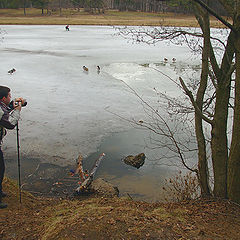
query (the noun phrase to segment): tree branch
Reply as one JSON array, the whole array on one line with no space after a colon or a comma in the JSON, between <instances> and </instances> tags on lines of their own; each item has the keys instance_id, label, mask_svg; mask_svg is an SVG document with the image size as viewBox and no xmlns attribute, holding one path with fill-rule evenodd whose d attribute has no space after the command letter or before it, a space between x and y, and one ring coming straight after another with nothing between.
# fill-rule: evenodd
<instances>
[{"instance_id":1,"label":"tree branch","mask_svg":"<svg viewBox=\"0 0 240 240\"><path fill-rule=\"evenodd\" d=\"M200 117L205 121L212 125L213 123L213 121L205 116L199 108L196 103L193 96L191 91L188 89L183 80L180 76L179 78L180 82L182 87L184 90L186 94L190 99L191 102L194 107L195 110Z\"/></svg>"},{"instance_id":2,"label":"tree branch","mask_svg":"<svg viewBox=\"0 0 240 240\"><path fill-rule=\"evenodd\" d=\"M226 82L226 86L228 86L231 82L232 78L231 80L231 76L236 69L236 64L234 64L230 66L229 70L226 75L226 78L229 80Z\"/></svg>"},{"instance_id":3,"label":"tree branch","mask_svg":"<svg viewBox=\"0 0 240 240\"><path fill-rule=\"evenodd\" d=\"M120 82L122 82L132 91L134 95L138 97L145 106L151 110L154 115L163 123L166 128L166 132L167 131L166 133L163 128L158 128L158 129L161 133L172 141L173 145L174 148L175 146L175 150L179 157L184 167L189 170L198 174L198 170L196 169L189 168L185 161L184 154L183 154L181 149L179 146L179 144L174 135L174 133L167 122L165 118L163 117L147 102L129 85L126 82L122 81ZM135 121L135 124L148 129L154 132L155 133L159 134L155 128L151 126L152 125L147 123L147 124L142 121L139 121L137 124Z\"/></svg>"},{"instance_id":4,"label":"tree branch","mask_svg":"<svg viewBox=\"0 0 240 240\"><path fill-rule=\"evenodd\" d=\"M191 0L197 3L202 7L205 9L211 14L215 17L226 26L230 29L236 33L237 33L237 30L232 26L234 25L232 25L220 16L213 10L210 7L200 0Z\"/></svg>"},{"instance_id":5,"label":"tree branch","mask_svg":"<svg viewBox=\"0 0 240 240\"><path fill-rule=\"evenodd\" d=\"M102 153L99 158L95 161L95 163L93 167L89 173L89 176L85 178L84 179L84 180L76 190L77 193L85 191L88 187L89 187L93 180L94 174L95 176L96 171L99 166L100 162L101 162L105 155L106 154Z\"/></svg>"}]
</instances>

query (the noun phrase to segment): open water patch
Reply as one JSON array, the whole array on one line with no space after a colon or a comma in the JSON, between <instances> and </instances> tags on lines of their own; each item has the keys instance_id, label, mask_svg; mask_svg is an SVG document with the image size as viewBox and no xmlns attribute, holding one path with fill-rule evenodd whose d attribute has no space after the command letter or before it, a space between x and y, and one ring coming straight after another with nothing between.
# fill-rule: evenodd
<instances>
[{"instance_id":1,"label":"open water patch","mask_svg":"<svg viewBox=\"0 0 240 240\"><path fill-rule=\"evenodd\" d=\"M152 161L151 151L146 145L148 135L147 131L136 129L131 129L131 130L113 134L105 139L103 141L96 152L83 159L83 168L90 170L96 160L104 151L105 155L96 173L95 178L101 177L118 188L120 192L120 196L125 196L129 195L136 200L142 200L150 202L154 202L164 200L162 188L165 183L165 179L171 176L175 173L175 170L165 166L159 165L157 161ZM41 163L41 159L34 159L25 157L21 159L21 171L22 175L21 180L23 189L42 195L55 196L69 196L73 194L78 185L79 180L77 176L70 176L70 170L76 169L76 163L74 162L70 165L64 167L50 163ZM141 168L137 169L124 163L123 158L129 155L135 155L142 152L146 154L145 164ZM7 176L18 180L18 172L17 159L6 159Z\"/></svg>"}]
</instances>

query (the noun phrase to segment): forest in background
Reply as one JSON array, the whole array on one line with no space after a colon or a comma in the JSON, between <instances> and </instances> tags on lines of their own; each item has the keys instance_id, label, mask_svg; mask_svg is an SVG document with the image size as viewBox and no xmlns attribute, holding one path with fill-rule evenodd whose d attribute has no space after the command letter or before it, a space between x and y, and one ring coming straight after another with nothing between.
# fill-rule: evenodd
<instances>
[{"instance_id":1,"label":"forest in background","mask_svg":"<svg viewBox=\"0 0 240 240\"><path fill-rule=\"evenodd\" d=\"M60 10L60 12L62 8L77 8L79 11L81 7L87 12L100 14L104 14L105 10L112 9L122 11L130 11L153 12L170 12L188 14L192 14L193 10L190 3L188 5L188 1L180 0L0 0L0 9L13 9L24 8L24 15L26 15L25 8L37 8L42 9L42 13L44 16L44 9L46 14L50 15L52 11ZM214 8L217 13L221 15L228 15L224 9L218 1L211 1L210 7Z\"/></svg>"}]
</instances>

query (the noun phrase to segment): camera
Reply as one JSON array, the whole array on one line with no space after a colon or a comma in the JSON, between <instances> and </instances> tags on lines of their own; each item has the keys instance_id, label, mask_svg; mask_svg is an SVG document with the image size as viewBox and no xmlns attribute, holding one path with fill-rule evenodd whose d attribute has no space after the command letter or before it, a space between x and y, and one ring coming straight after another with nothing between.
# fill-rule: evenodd
<instances>
[{"instance_id":1,"label":"camera","mask_svg":"<svg viewBox=\"0 0 240 240\"><path fill-rule=\"evenodd\" d=\"M16 101L15 103L15 107L18 106L19 102L22 102L22 107L24 107L28 104L27 103L26 99L23 99L23 101Z\"/></svg>"},{"instance_id":2,"label":"camera","mask_svg":"<svg viewBox=\"0 0 240 240\"><path fill-rule=\"evenodd\" d=\"M28 104L27 103L26 99L21 100L23 101L11 101L9 105L9 108L12 109L13 109L19 105L19 102L22 102L22 107L24 107Z\"/></svg>"}]
</instances>

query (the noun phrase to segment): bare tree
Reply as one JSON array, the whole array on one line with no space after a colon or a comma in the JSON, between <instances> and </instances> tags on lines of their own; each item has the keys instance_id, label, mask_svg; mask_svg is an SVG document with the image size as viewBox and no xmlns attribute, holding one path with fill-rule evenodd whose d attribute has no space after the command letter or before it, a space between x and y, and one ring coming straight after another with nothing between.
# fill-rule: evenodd
<instances>
[{"instance_id":1,"label":"bare tree","mask_svg":"<svg viewBox=\"0 0 240 240\"><path fill-rule=\"evenodd\" d=\"M180 29L155 28L146 31L142 29L121 29L120 32L123 36L132 38L139 42L155 43L158 41L166 40L180 44L184 41L193 49L197 50L201 49L202 61L201 73L198 79L197 88L193 88L186 80L180 77L179 82L183 91L188 98L194 111L194 118L195 132L198 149L198 173L201 190L203 196L210 195L207 156L207 149L206 145L208 141L204 127L207 123L211 130L211 135L209 140L211 145L211 152L210 156L213 167L214 179L214 196L224 198L228 197L236 202L240 202L240 182L239 178L240 170L239 158L240 150L239 146L240 132L240 94L239 90L240 78L240 67L239 48L240 38L239 32L240 20L238 17L240 9L238 5L238 1L219 1L232 18L233 24L229 23L210 8L209 1L192 0L192 6L194 10L196 18L200 26L201 32L187 32ZM209 14L212 14L228 28L226 41L218 40L211 36ZM220 48L222 49L221 58L218 60L217 54ZM194 37L200 39L196 41L191 41L190 37ZM233 125L231 136L227 135ZM211 85L212 91L207 91Z\"/></svg>"}]
</instances>

